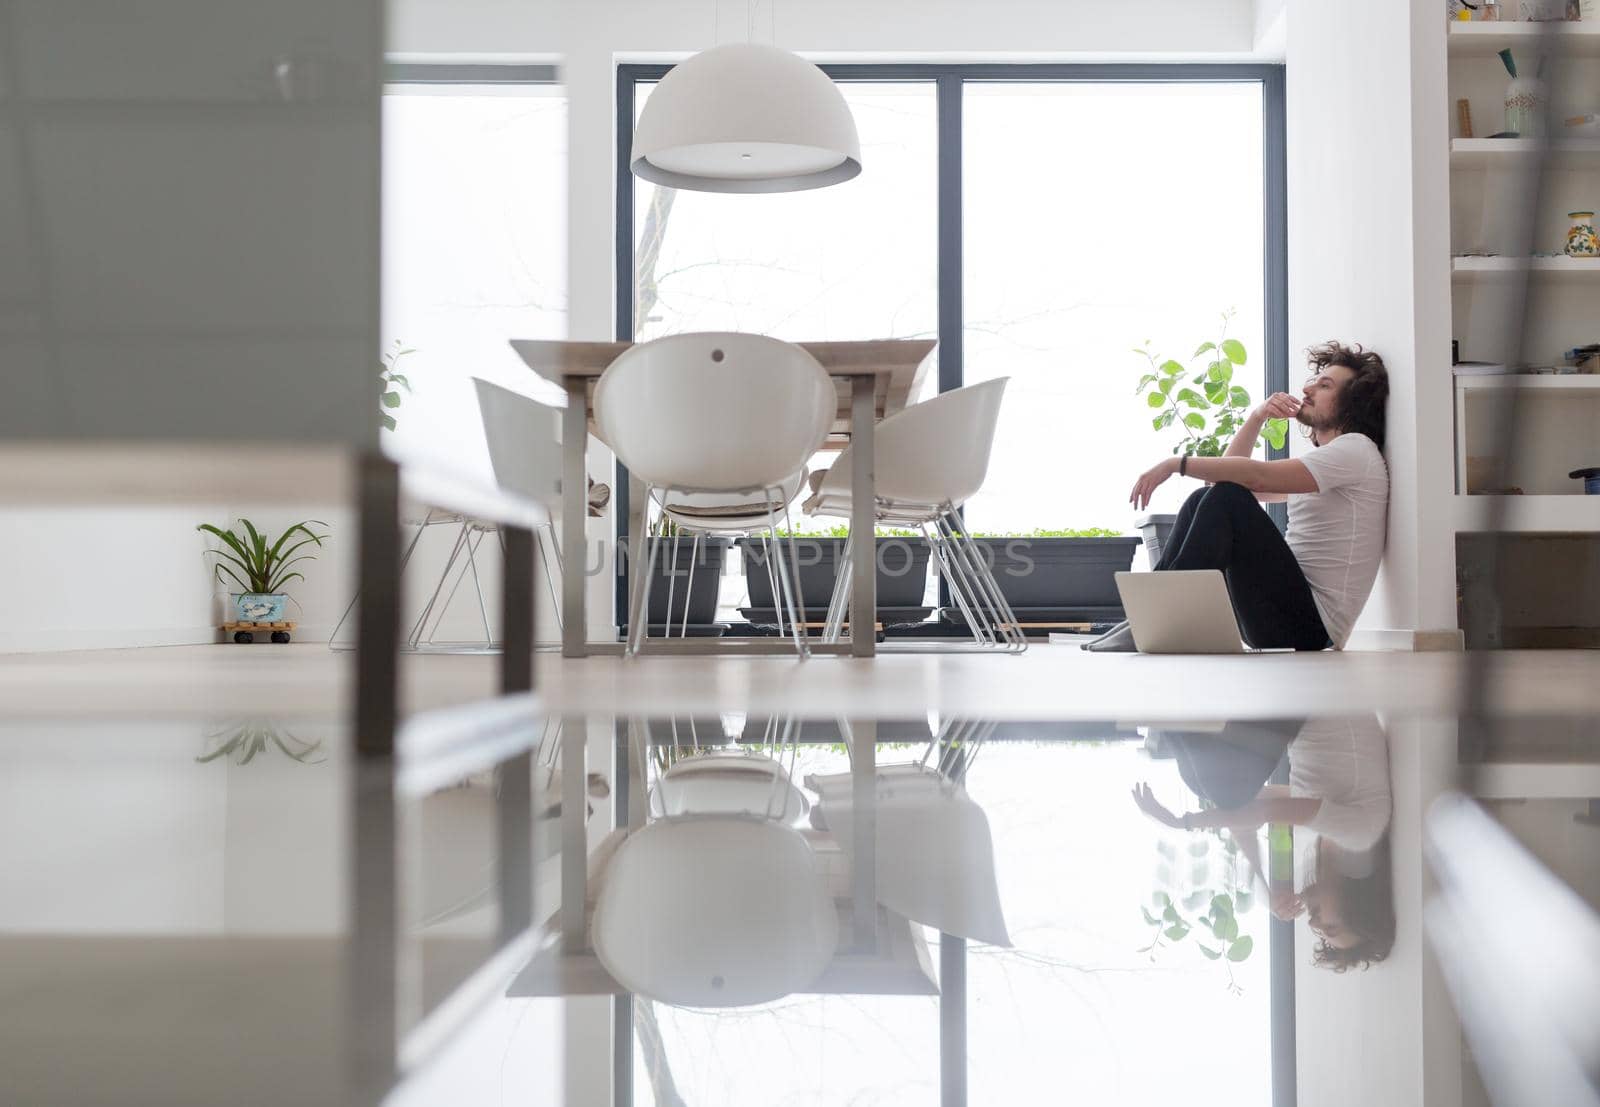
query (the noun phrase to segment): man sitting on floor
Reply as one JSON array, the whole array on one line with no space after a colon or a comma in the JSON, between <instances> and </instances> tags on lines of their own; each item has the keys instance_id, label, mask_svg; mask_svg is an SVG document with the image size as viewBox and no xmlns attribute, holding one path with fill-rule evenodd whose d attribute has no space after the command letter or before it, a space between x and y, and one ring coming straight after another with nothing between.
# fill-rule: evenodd
<instances>
[{"instance_id":1,"label":"man sitting on floor","mask_svg":"<svg viewBox=\"0 0 1600 1107\"><path fill-rule=\"evenodd\" d=\"M1285 393L1274 394L1252 412L1222 457L1165 459L1140 477L1129 499L1138 510L1147 506L1156 488L1174 474L1208 482L1185 501L1155 571L1216 569L1223 571L1243 639L1254 648L1341 649L1374 584L1385 542L1389 474L1383 456L1388 385L1386 366L1376 353L1330 341L1308 351L1312 374L1299 401ZM1317 447L1299 459L1254 460L1250 456L1266 419L1294 417ZM1131 651L1136 648L1126 622L1084 647L1096 651ZM1282 535L1258 502L1288 501L1288 532Z\"/></svg>"}]
</instances>

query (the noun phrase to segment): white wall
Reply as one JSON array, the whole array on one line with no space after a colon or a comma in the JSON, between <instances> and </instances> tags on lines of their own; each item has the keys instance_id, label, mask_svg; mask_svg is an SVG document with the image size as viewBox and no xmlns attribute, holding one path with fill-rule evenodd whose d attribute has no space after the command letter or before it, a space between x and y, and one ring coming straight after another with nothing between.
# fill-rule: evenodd
<instances>
[{"instance_id":1,"label":"white wall","mask_svg":"<svg viewBox=\"0 0 1600 1107\"><path fill-rule=\"evenodd\" d=\"M1450 534L1451 418L1448 179L1443 18L1435 3L1382 0L1334 7L1309 0L1291 0L1287 14L1286 62L1289 219L1289 327L1292 381L1304 347L1331 338L1358 342L1382 354L1392 374L1387 453L1391 477L1388 549L1382 573L1358 630L1380 644L1411 646L1419 633L1453 631L1455 626L1453 556Z\"/></svg>"}]
</instances>

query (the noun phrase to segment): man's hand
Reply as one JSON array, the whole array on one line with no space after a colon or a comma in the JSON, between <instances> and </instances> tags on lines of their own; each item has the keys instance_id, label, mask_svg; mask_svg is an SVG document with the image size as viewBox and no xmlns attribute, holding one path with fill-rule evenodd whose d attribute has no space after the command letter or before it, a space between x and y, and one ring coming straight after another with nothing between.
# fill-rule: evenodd
<instances>
[{"instance_id":1,"label":"man's hand","mask_svg":"<svg viewBox=\"0 0 1600 1107\"><path fill-rule=\"evenodd\" d=\"M1168 810L1156 800L1148 783L1142 783L1133 789L1132 794L1135 803L1146 815L1163 825L1173 828L1182 828L1181 818Z\"/></svg>"},{"instance_id":2,"label":"man's hand","mask_svg":"<svg viewBox=\"0 0 1600 1107\"><path fill-rule=\"evenodd\" d=\"M1271 896L1271 912L1276 918L1286 921L1292 920L1305 912L1305 904L1300 896L1287 889L1280 888L1272 891Z\"/></svg>"},{"instance_id":3,"label":"man's hand","mask_svg":"<svg viewBox=\"0 0 1600 1107\"><path fill-rule=\"evenodd\" d=\"M1271 395L1254 410L1251 415L1252 420L1263 422L1269 419L1294 419L1301 405L1301 400L1287 393L1279 392Z\"/></svg>"},{"instance_id":4,"label":"man's hand","mask_svg":"<svg viewBox=\"0 0 1600 1107\"><path fill-rule=\"evenodd\" d=\"M1164 481L1178 472L1179 461L1175 457L1164 460L1143 474L1136 483L1130 496L1130 503L1138 510L1143 510L1150 502L1154 492Z\"/></svg>"}]
</instances>

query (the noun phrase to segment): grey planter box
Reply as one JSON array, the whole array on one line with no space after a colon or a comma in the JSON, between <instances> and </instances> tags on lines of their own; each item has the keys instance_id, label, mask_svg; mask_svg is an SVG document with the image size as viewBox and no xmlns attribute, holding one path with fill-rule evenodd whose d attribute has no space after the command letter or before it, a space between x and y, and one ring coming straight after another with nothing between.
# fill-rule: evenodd
<instances>
[{"instance_id":1,"label":"grey planter box","mask_svg":"<svg viewBox=\"0 0 1600 1107\"><path fill-rule=\"evenodd\" d=\"M926 587L929 550L925 540L918 538L877 538L877 603L879 610L917 608L923 605ZM797 538L793 541L798 553L800 583L806 621L819 621L825 618L846 540L841 538ZM765 561L766 553L760 539L738 539L749 589L751 609L772 609L775 603ZM786 544L783 561L788 562L790 550Z\"/></svg>"},{"instance_id":2,"label":"grey planter box","mask_svg":"<svg viewBox=\"0 0 1600 1107\"><path fill-rule=\"evenodd\" d=\"M1071 609L1120 608L1121 602L1114 578L1116 572L1129 570L1140 537L1092 538L1009 538L977 538L978 545L983 549L1002 593L1021 618L1022 609Z\"/></svg>"},{"instance_id":3,"label":"grey planter box","mask_svg":"<svg viewBox=\"0 0 1600 1107\"><path fill-rule=\"evenodd\" d=\"M690 630L714 624L722 571L732 540L724 537L702 536L699 540L698 553L694 555L695 539L688 536L660 539L649 597L648 620L653 632L669 624L675 635L686 619ZM674 546L676 546L676 570L674 574Z\"/></svg>"}]
</instances>

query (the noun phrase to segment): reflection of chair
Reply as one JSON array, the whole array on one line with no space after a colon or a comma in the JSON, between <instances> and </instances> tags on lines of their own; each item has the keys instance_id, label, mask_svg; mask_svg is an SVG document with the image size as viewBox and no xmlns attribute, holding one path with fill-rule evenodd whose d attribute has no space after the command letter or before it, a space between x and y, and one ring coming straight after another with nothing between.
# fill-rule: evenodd
<instances>
[{"instance_id":1,"label":"reflection of chair","mask_svg":"<svg viewBox=\"0 0 1600 1107\"><path fill-rule=\"evenodd\" d=\"M813 356L797 346L764 336L728 333L675 335L630 347L605 370L594 389L594 412L599 435L660 503L665 518L696 534L765 531L775 535L810 456L822 446L838 406L834 386ZM633 572L627 652L637 654L647 636L648 600L661 536L651 534L643 572ZM787 573L781 543L774 543L777 577L784 594L796 647L803 656L807 651L799 617L798 576Z\"/></svg>"},{"instance_id":2,"label":"reflection of chair","mask_svg":"<svg viewBox=\"0 0 1600 1107\"><path fill-rule=\"evenodd\" d=\"M953 935L1006 947L1011 944L999 898L991 834L985 813L967 794L961 780L992 724L959 723L947 728L919 763L880 767L875 775L877 897L880 903L904 917ZM821 819L847 850L853 849L853 781L850 773L807 777L806 785L818 793ZM939 755L932 767L927 762L936 749Z\"/></svg>"},{"instance_id":3,"label":"reflection of chair","mask_svg":"<svg viewBox=\"0 0 1600 1107\"><path fill-rule=\"evenodd\" d=\"M838 941L838 916L819 861L804 836L790 824L803 813L803 797L791 782L795 733L793 722L769 728L772 757L746 752L720 752L681 759L661 774L649 793L652 821L622 841L608 864L595 907L590 936L597 957L616 980L628 990L671 1004L724 1007L769 1001L809 986L831 961ZM787 769L782 748L789 748Z\"/></svg>"},{"instance_id":4,"label":"reflection of chair","mask_svg":"<svg viewBox=\"0 0 1600 1107\"><path fill-rule=\"evenodd\" d=\"M505 388L474 378L490 458L497 484L542 507L553 500L555 474L559 473L558 411ZM437 648L432 645L445 615L462 583L470 574L477 600L484 640L465 647L474 652L495 648L477 562L477 553L485 536L498 533L497 525L434 509L413 509L403 522L416 529L399 562L402 573L428 527L441 525L458 527L455 542L434 588L401 648L413 651ZM561 621L560 604L552 562L559 569L560 551L549 514L533 528L558 628ZM348 605L329 639L332 645L359 598L359 593ZM436 647L444 651L458 647Z\"/></svg>"},{"instance_id":5,"label":"reflection of chair","mask_svg":"<svg viewBox=\"0 0 1600 1107\"><path fill-rule=\"evenodd\" d=\"M838 915L814 853L799 831L764 819L738 815L688 815L657 820L630 835L613 855L595 906L591 934L595 955L626 990L669 1004L711 1007L741 1006L774 1000L810 985L831 960L838 940Z\"/></svg>"},{"instance_id":6,"label":"reflection of chair","mask_svg":"<svg viewBox=\"0 0 1600 1107\"><path fill-rule=\"evenodd\" d=\"M983 551L967 532L957 510L983 486L1007 378L1000 378L935 396L884 419L875 431L876 520L884 524L920 527L977 645L1021 653L1028 642L996 581ZM807 513L850 518L851 450L847 447L818 483L814 494L803 506ZM850 549L857 536L851 533L842 556L824 633L827 642L840 639L846 614L852 567Z\"/></svg>"}]
</instances>

